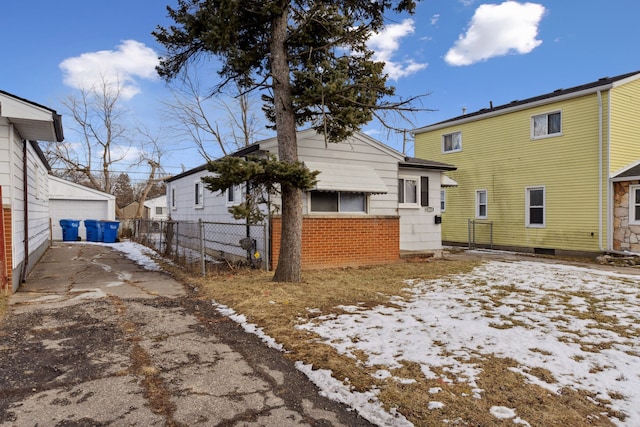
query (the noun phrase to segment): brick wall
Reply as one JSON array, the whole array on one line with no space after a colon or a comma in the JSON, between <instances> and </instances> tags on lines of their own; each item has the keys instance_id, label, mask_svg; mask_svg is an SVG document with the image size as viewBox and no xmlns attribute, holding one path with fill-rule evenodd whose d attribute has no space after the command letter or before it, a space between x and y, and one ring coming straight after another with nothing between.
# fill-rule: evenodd
<instances>
[{"instance_id":1,"label":"brick wall","mask_svg":"<svg viewBox=\"0 0 640 427\"><path fill-rule=\"evenodd\" d=\"M399 217L386 216L382 217L313 217L305 216L303 220L302 269L372 265L390 263L399 261ZM281 217L273 217L271 224L272 267L277 266L280 246L281 224Z\"/></svg>"},{"instance_id":2,"label":"brick wall","mask_svg":"<svg viewBox=\"0 0 640 427\"><path fill-rule=\"evenodd\" d=\"M4 236L3 240L4 244L4 248L0 248L0 287L6 286L11 290L12 278L12 246L11 209L9 208L3 208L2 215L3 222ZM6 279L6 284L2 281Z\"/></svg>"}]
</instances>

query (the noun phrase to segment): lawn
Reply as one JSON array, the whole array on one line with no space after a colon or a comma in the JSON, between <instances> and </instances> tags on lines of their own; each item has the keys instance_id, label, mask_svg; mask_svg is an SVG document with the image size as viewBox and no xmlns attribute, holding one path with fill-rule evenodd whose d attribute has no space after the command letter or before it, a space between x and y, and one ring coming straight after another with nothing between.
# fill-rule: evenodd
<instances>
[{"instance_id":1,"label":"lawn","mask_svg":"<svg viewBox=\"0 0 640 427\"><path fill-rule=\"evenodd\" d=\"M391 265L363 268L305 271L303 284L273 283L269 272L240 270L202 277L181 277L198 287L204 298L211 299L223 312L281 346L286 355L313 379L325 394L350 405L374 423L382 425L496 425L569 426L640 425L640 353L640 288L637 276L608 273L599 270L533 261L460 261L446 260L418 260Z\"/></svg>"}]
</instances>

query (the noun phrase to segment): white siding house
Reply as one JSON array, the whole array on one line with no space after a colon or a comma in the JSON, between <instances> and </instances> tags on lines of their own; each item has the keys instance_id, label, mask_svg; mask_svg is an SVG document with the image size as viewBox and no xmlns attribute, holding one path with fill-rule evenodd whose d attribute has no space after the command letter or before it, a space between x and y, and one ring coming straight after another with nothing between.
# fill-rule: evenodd
<instances>
[{"instance_id":1,"label":"white siding house","mask_svg":"<svg viewBox=\"0 0 640 427\"><path fill-rule=\"evenodd\" d=\"M62 229L60 225L60 220L65 219L80 220L78 234L83 240L87 239L84 220L102 220L115 221L115 212L116 196L100 191L53 176L49 176L49 203L51 220L52 236L53 240L62 240Z\"/></svg>"},{"instance_id":2,"label":"white siding house","mask_svg":"<svg viewBox=\"0 0 640 427\"><path fill-rule=\"evenodd\" d=\"M0 190L2 194L2 226L0 250L0 286L9 291L15 291L47 248L50 240L49 223L50 219L49 204L48 164L36 141L62 142L63 138L61 118L54 110L0 90Z\"/></svg>"},{"instance_id":3,"label":"white siding house","mask_svg":"<svg viewBox=\"0 0 640 427\"><path fill-rule=\"evenodd\" d=\"M144 202L145 210L149 210L148 211L147 219L148 218L154 221L163 221L168 219L167 195L163 195L154 198L148 199Z\"/></svg>"},{"instance_id":4,"label":"white siding house","mask_svg":"<svg viewBox=\"0 0 640 427\"><path fill-rule=\"evenodd\" d=\"M298 157L311 170L320 171L315 189L305 193L303 200L303 266L349 265L387 262L399 258L400 251L419 251L439 253L442 249L440 235L440 193L442 172L456 169L451 165L411 158L364 134L358 132L346 141L338 144L326 143L323 137L312 130L298 132ZM169 215L172 220L198 220L218 222L234 222L228 211L229 206L242 200L242 189L237 188L231 193L227 190L222 194L208 192L200 179L209 174L204 164L167 180ZM256 143L234 154L241 157L259 156L267 152L277 155L277 140L273 138ZM328 240L337 248L343 248L345 253L330 256L317 252L321 246L326 248ZM280 217L272 215L269 220L272 233L277 233ZM277 256L277 247L272 247L270 260ZM279 239L272 234L272 244L278 245ZM270 202L279 205L277 196Z\"/></svg>"}]
</instances>

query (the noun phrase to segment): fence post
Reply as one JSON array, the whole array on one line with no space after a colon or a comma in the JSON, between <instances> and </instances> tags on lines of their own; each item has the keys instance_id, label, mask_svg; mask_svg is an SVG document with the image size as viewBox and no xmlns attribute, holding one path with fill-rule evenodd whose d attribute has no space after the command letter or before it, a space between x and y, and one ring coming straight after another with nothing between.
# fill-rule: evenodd
<instances>
[{"instance_id":1,"label":"fence post","mask_svg":"<svg viewBox=\"0 0 640 427\"><path fill-rule=\"evenodd\" d=\"M206 276L205 250L205 246L204 239L205 236L204 231L204 224L201 218L200 217L198 221L199 229L200 251L201 259L201 273L203 277Z\"/></svg>"}]
</instances>

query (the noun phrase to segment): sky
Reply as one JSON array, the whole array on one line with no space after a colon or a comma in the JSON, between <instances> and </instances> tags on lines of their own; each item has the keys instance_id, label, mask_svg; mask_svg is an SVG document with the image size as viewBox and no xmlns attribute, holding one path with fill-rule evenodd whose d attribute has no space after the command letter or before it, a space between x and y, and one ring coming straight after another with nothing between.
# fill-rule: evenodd
<instances>
[{"instance_id":1,"label":"sky","mask_svg":"<svg viewBox=\"0 0 640 427\"><path fill-rule=\"evenodd\" d=\"M640 69L637 47L640 43L637 19L640 14L640 3L636 0L586 0L575 2L565 0L515 1L451 0L421 0L413 16L388 14L386 27L370 39L369 45L376 53L375 58L385 62L390 84L395 86L397 95L404 98L427 93L420 106L426 110L416 113L411 122L395 122L398 127L410 130L479 109L578 85ZM160 105L171 99L169 84L158 77L155 68L164 51L151 34L156 27L172 25L165 6L175 6L177 0L113 0L106 2L79 0L24 0L3 2L0 32L4 53L0 62L0 89L51 108L63 115L66 144L75 144L81 140L62 101L70 96L77 96L79 88L101 78L117 76L123 85L122 98L130 119L164 138L163 168L168 175L205 163L191 141L171 135L166 129L168 120ZM372 122L361 129L366 133L411 156L413 147L409 136L405 142L403 133L387 133L379 124ZM212 62L199 76L209 88L217 84L216 63ZM132 162L138 152L131 150L125 154ZM135 181L139 172L129 169ZM212 151L213 158L220 154Z\"/></svg>"},{"instance_id":2,"label":"sky","mask_svg":"<svg viewBox=\"0 0 640 427\"><path fill-rule=\"evenodd\" d=\"M416 379L395 377L391 372L408 361L418 364L424 377L437 380L443 386L430 388L428 409L437 411L445 406L438 395L452 392L447 384L468 383L470 392L459 399L487 399L486 391L478 387L477 380L482 370L474 361L488 355L515 360L517 366L510 368L528 381L556 394L566 387L589 391L600 401L609 402L608 409L626 414L626 420L609 417L615 425L640 426L640 359L637 354L637 327L640 322L640 289L637 275L541 261L508 261L490 260L466 274L452 275L427 281L416 278L404 280L410 298L392 297L389 305L371 306L339 306L343 314L318 315L311 322L298 324L296 328L313 332L340 354L366 361L366 365L379 367L373 376L409 384ZM330 371L297 361L295 366L318 386L322 395L346 404L375 425L413 426L401 413L385 411L377 396L378 390L359 392L332 377ZM258 335L267 345L282 351L283 346L230 307L211 301L218 311L242 325L246 331ZM148 269L158 269L151 250L130 241L111 245ZM497 419L510 420L516 425L531 426L530 422L518 414L518 407L494 406L488 411ZM529 373L536 368L544 368L551 373L546 382ZM581 314L598 310L600 322ZM317 307L307 307L308 312L319 313ZM493 251L471 251L475 253L485 253Z\"/></svg>"}]
</instances>

